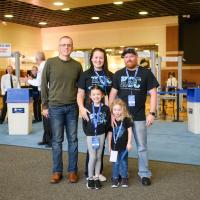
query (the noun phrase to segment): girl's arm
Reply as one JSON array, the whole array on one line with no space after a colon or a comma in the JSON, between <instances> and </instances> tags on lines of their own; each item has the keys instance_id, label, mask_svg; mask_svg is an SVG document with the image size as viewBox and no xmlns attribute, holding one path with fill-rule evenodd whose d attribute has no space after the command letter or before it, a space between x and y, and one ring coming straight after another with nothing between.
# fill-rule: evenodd
<instances>
[{"instance_id":1,"label":"girl's arm","mask_svg":"<svg viewBox=\"0 0 200 200\"><path fill-rule=\"evenodd\" d=\"M127 149L129 152L132 148L132 140L133 132L132 127L129 127L128 130L128 136Z\"/></svg>"},{"instance_id":2,"label":"girl's arm","mask_svg":"<svg viewBox=\"0 0 200 200\"><path fill-rule=\"evenodd\" d=\"M79 110L81 115L84 120L89 121L89 119L87 113L91 113L84 107L84 105L85 91L83 89L79 88L78 87L77 99L77 103L79 107Z\"/></svg>"},{"instance_id":3,"label":"girl's arm","mask_svg":"<svg viewBox=\"0 0 200 200\"><path fill-rule=\"evenodd\" d=\"M111 152L111 146L112 136L112 132L108 132L108 142L109 152Z\"/></svg>"}]
</instances>

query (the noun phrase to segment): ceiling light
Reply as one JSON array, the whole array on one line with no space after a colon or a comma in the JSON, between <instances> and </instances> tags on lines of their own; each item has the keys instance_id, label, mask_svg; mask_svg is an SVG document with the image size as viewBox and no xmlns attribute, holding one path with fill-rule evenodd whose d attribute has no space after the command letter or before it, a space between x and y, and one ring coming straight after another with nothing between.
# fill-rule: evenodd
<instances>
[{"instance_id":1,"label":"ceiling light","mask_svg":"<svg viewBox=\"0 0 200 200\"><path fill-rule=\"evenodd\" d=\"M120 48L124 48L123 44L122 46L121 44Z\"/></svg>"},{"instance_id":2,"label":"ceiling light","mask_svg":"<svg viewBox=\"0 0 200 200\"><path fill-rule=\"evenodd\" d=\"M40 22L37 24L42 25L44 25L42 26L47 25L47 22Z\"/></svg>"},{"instance_id":3,"label":"ceiling light","mask_svg":"<svg viewBox=\"0 0 200 200\"><path fill-rule=\"evenodd\" d=\"M69 11L71 9L69 8L63 8L60 10L65 11Z\"/></svg>"},{"instance_id":4,"label":"ceiling light","mask_svg":"<svg viewBox=\"0 0 200 200\"><path fill-rule=\"evenodd\" d=\"M154 45L159 46L159 44L157 43Z\"/></svg>"},{"instance_id":5,"label":"ceiling light","mask_svg":"<svg viewBox=\"0 0 200 200\"><path fill-rule=\"evenodd\" d=\"M6 26L7 24L7 22L3 21L2 20L2 25Z\"/></svg>"},{"instance_id":6,"label":"ceiling light","mask_svg":"<svg viewBox=\"0 0 200 200\"><path fill-rule=\"evenodd\" d=\"M190 16L189 14L187 15L182 15L183 18L188 18L189 20Z\"/></svg>"},{"instance_id":7,"label":"ceiling light","mask_svg":"<svg viewBox=\"0 0 200 200\"><path fill-rule=\"evenodd\" d=\"M123 1L116 1L118 2L113 2L113 4L118 5L122 5L123 3Z\"/></svg>"},{"instance_id":8,"label":"ceiling light","mask_svg":"<svg viewBox=\"0 0 200 200\"><path fill-rule=\"evenodd\" d=\"M56 6L63 6L65 4L62 2L54 2L53 4Z\"/></svg>"},{"instance_id":9,"label":"ceiling light","mask_svg":"<svg viewBox=\"0 0 200 200\"><path fill-rule=\"evenodd\" d=\"M111 49L106 49L106 52L111 52L113 50Z\"/></svg>"},{"instance_id":10,"label":"ceiling light","mask_svg":"<svg viewBox=\"0 0 200 200\"><path fill-rule=\"evenodd\" d=\"M14 16L10 14L6 14L5 16L4 14L4 17L9 18L13 18Z\"/></svg>"},{"instance_id":11,"label":"ceiling light","mask_svg":"<svg viewBox=\"0 0 200 200\"><path fill-rule=\"evenodd\" d=\"M139 14L142 15L147 15L149 13L146 11L140 11Z\"/></svg>"},{"instance_id":12,"label":"ceiling light","mask_svg":"<svg viewBox=\"0 0 200 200\"><path fill-rule=\"evenodd\" d=\"M99 20L101 18L99 17L91 17L92 20Z\"/></svg>"}]
</instances>

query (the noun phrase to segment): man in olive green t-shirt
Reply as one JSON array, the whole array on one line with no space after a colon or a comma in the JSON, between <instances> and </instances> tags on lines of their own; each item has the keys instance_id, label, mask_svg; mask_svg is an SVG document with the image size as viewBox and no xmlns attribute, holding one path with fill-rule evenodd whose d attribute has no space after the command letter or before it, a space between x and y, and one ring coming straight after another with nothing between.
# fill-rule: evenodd
<instances>
[{"instance_id":1,"label":"man in olive green t-shirt","mask_svg":"<svg viewBox=\"0 0 200 200\"><path fill-rule=\"evenodd\" d=\"M50 118L51 127L52 131L52 145L53 167L53 172L50 183L59 183L62 178L63 167L62 152L62 143L64 140L64 127L66 130L66 137L68 141L68 176L69 182L74 183L78 181L77 171L78 149L77 129L78 123L78 107L76 102L77 90L77 82L82 72L81 64L70 57L73 50L73 42L71 38L67 36L64 36L59 39L59 55L60 56L48 59L46 63L42 74L42 78L41 91L43 111L43 115Z\"/></svg>"}]
</instances>

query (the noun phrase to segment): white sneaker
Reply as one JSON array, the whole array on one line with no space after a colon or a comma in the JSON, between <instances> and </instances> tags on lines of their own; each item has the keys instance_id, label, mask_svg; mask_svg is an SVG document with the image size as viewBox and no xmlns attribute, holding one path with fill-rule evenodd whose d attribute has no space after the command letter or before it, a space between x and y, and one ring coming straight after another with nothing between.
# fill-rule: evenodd
<instances>
[{"instance_id":1,"label":"white sneaker","mask_svg":"<svg viewBox=\"0 0 200 200\"><path fill-rule=\"evenodd\" d=\"M101 174L99 175L99 179L102 183L103 182L107 181L107 178Z\"/></svg>"}]
</instances>

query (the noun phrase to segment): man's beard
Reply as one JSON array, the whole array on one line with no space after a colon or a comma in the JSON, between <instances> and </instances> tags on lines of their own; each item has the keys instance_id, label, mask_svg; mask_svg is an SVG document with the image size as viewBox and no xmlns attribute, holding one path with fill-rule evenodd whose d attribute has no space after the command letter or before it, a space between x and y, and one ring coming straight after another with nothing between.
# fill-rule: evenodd
<instances>
[{"instance_id":1,"label":"man's beard","mask_svg":"<svg viewBox=\"0 0 200 200\"><path fill-rule=\"evenodd\" d=\"M126 66L131 69L133 69L138 65L136 63L132 62L127 62Z\"/></svg>"}]
</instances>

